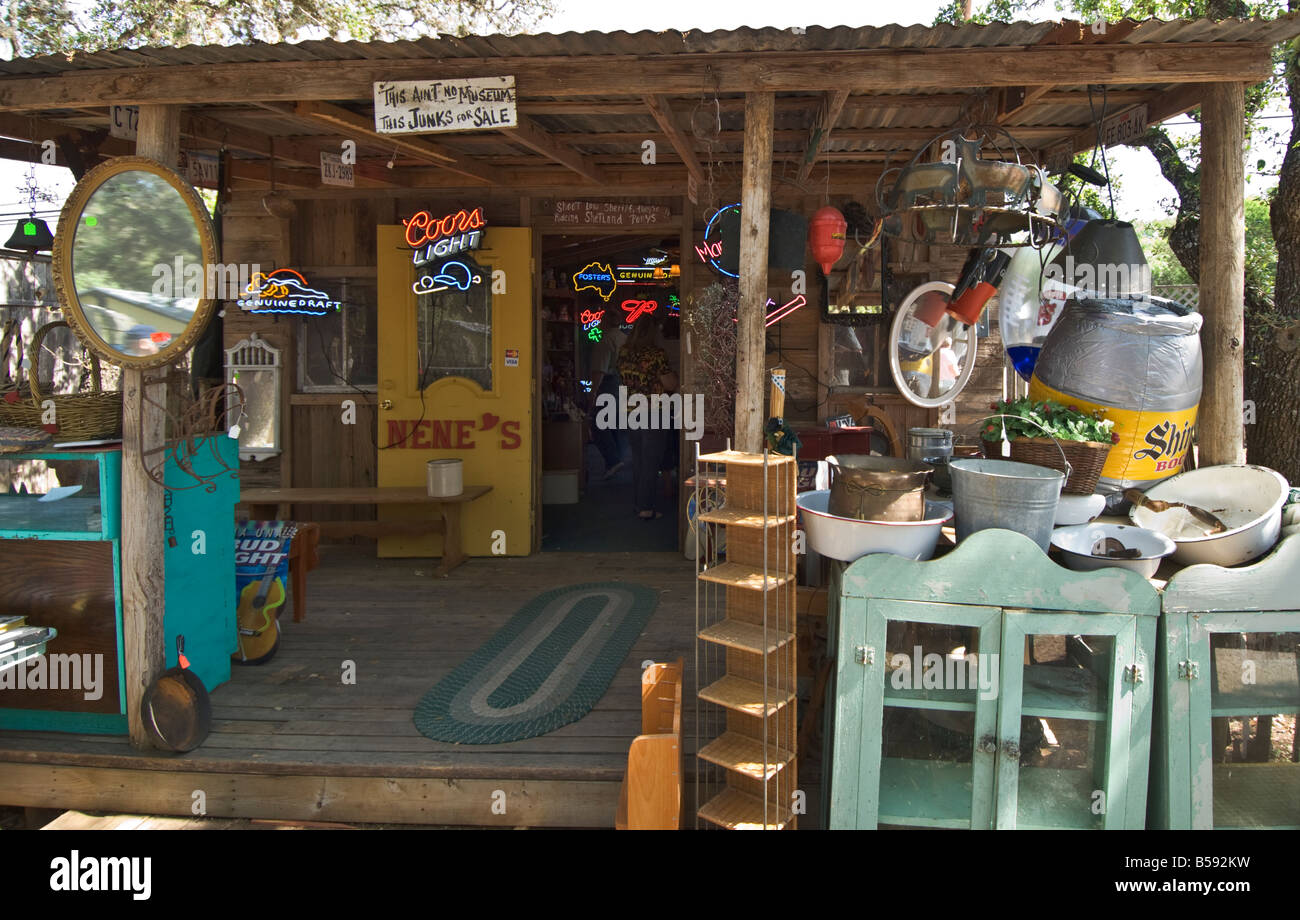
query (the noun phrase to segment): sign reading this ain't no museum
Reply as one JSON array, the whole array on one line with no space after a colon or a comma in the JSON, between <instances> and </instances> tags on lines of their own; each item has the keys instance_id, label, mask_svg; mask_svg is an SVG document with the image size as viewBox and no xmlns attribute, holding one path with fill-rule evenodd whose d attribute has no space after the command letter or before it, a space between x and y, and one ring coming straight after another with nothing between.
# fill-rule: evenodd
<instances>
[{"instance_id":1,"label":"sign reading this ain't no museum","mask_svg":"<svg viewBox=\"0 0 1300 920\"><path fill-rule=\"evenodd\" d=\"M375 129L381 133L427 133L498 129L517 126L515 77L511 76L374 83Z\"/></svg>"}]
</instances>

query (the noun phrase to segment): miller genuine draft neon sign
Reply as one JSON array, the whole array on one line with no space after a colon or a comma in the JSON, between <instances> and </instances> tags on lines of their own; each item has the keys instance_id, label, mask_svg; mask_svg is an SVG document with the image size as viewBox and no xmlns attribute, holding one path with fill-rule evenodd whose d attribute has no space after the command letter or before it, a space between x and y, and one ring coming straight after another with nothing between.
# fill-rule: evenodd
<instances>
[{"instance_id":1,"label":"miller genuine draft neon sign","mask_svg":"<svg viewBox=\"0 0 1300 920\"><path fill-rule=\"evenodd\" d=\"M320 316L341 308L341 302L331 299L327 293L311 288L300 273L292 269L284 268L268 273L255 272L243 293L244 297L237 300L237 305L250 313L288 313Z\"/></svg>"}]
</instances>

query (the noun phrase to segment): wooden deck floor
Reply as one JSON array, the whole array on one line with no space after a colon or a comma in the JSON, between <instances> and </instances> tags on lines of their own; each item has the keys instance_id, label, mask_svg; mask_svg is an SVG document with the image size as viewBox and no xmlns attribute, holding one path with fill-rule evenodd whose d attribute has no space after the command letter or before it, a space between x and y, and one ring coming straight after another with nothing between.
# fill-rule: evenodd
<instances>
[{"instance_id":1,"label":"wooden deck floor","mask_svg":"<svg viewBox=\"0 0 1300 920\"><path fill-rule=\"evenodd\" d=\"M0 802L8 805L189 816L201 799L209 816L335 821L520 826L611 826L629 743L640 731L639 671L642 660L691 660L694 619L694 565L675 553L546 553L527 558L472 559L445 580L430 579L434 560L376 560L370 547L323 547L321 566L308 577L308 617L301 623L286 622L281 649L267 666L235 668L231 681L212 692L214 729L202 748L183 756L136 752L123 737L0 731ZM590 581L633 581L659 590L659 602L652 619L600 702L585 718L541 737L499 745L454 745L428 740L415 729L411 713L421 696L501 627L525 602L544 590ZM356 685L341 683L343 662L356 662ZM694 687L687 684L683 698L693 699Z\"/></svg>"}]
</instances>

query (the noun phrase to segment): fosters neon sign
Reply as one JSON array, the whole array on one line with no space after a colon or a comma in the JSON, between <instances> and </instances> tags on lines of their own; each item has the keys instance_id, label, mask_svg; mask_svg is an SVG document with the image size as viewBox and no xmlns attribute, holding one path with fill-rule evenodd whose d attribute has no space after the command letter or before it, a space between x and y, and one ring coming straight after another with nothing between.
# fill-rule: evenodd
<instances>
[{"instance_id":1,"label":"fosters neon sign","mask_svg":"<svg viewBox=\"0 0 1300 920\"><path fill-rule=\"evenodd\" d=\"M428 210L423 210L404 220L406 242L413 250L413 265L420 267L482 247L485 223L481 206L471 210L463 209L435 218ZM416 294L425 294L453 287L467 291L471 284L481 281L481 276L471 273L465 263L458 261L446 261L431 274L420 277L412 287Z\"/></svg>"}]
</instances>

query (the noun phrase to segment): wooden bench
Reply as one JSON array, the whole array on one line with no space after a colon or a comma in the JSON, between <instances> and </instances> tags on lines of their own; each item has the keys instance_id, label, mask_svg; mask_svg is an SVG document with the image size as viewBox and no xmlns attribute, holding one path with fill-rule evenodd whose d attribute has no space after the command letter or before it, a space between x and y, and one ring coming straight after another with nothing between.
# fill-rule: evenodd
<instances>
[{"instance_id":1,"label":"wooden bench","mask_svg":"<svg viewBox=\"0 0 1300 920\"><path fill-rule=\"evenodd\" d=\"M616 829L668 830L680 828L682 797L681 713L683 660L679 658L675 664L654 663L642 672L642 733L633 741L629 751L628 768L620 790L619 804L615 822Z\"/></svg>"},{"instance_id":2,"label":"wooden bench","mask_svg":"<svg viewBox=\"0 0 1300 920\"><path fill-rule=\"evenodd\" d=\"M488 493L492 486L466 486L460 496L430 497L425 487L312 487L269 489L247 489L242 491L239 503L249 507L251 517L258 519L289 519L288 506L292 504L350 505L379 505L390 504L427 506L431 512L427 520L405 521L317 521L322 536L365 536L372 537L428 533L443 534L444 548L441 562L435 571L436 576L445 577L465 560L461 535L461 510L463 505Z\"/></svg>"}]
</instances>

